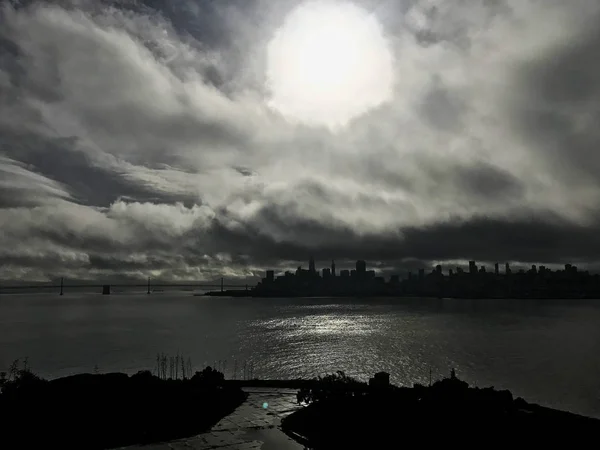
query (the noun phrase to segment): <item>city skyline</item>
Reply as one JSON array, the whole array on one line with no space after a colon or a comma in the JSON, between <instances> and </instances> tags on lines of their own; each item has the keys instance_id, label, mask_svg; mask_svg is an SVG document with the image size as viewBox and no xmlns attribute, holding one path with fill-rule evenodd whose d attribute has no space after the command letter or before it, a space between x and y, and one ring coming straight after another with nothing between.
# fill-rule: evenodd
<instances>
[{"instance_id":1,"label":"city skyline","mask_svg":"<svg viewBox=\"0 0 600 450\"><path fill-rule=\"evenodd\" d=\"M266 271L265 275L253 289L212 291L207 295L250 297L365 297L373 299L379 297L423 297L484 299L489 298L532 298L541 299L598 298L600 294L600 274L592 274L571 264L566 264L561 270L552 270L543 265L539 266L533 265L527 270L521 269L515 270L506 262L502 272L499 263L495 263L492 270L488 271L484 265L478 265L476 261L470 261L466 270L461 267L452 267L445 270L439 263L428 273L425 268L420 268L416 273L410 272L403 277L398 274L393 274L387 279L368 267L367 261L357 259L354 269L341 269L338 276L333 275L336 266L333 260L330 268L317 269L315 260L311 256L308 269L303 269L301 265L294 271L287 271L277 277L273 270Z\"/></svg>"},{"instance_id":2,"label":"city skyline","mask_svg":"<svg viewBox=\"0 0 600 450\"><path fill-rule=\"evenodd\" d=\"M304 269L302 265L293 270L282 269L278 271L273 269L264 270L265 275L261 280L294 274L305 273L323 278L352 277L359 273L386 278L386 276L399 279L410 279L412 275L416 277L436 273L451 276L455 274L466 273L486 273L498 275L506 275L531 272L535 273L571 271L596 274L585 267L581 267L571 263L566 263L562 266L556 265L533 264L526 266L518 264L514 265L509 262L495 262L489 267L484 263L480 264L473 259L464 264L448 265L438 264L428 267L419 267L415 270L409 270L404 273L396 273L388 271L382 271L377 268L367 270L368 262L364 260L356 260L353 268L340 268L332 259L329 267L325 266L319 269L317 262L312 255L308 261L308 269ZM347 263L340 267L349 267Z\"/></svg>"},{"instance_id":3,"label":"city skyline","mask_svg":"<svg viewBox=\"0 0 600 450\"><path fill-rule=\"evenodd\" d=\"M213 280L223 277L242 282L262 277L265 269L278 270L314 257L316 261L336 261L338 273L346 261L359 257L387 276L439 265L468 264L469 260L558 267L570 262L595 272L600 270L600 134L599 130L600 68L598 61L600 3L595 0L537 2L526 0L475 0L468 2L365 0L223 0L99 0L7 0L0 7L0 282L50 282L61 277L77 280L142 280L149 276L169 281Z\"/></svg>"}]
</instances>

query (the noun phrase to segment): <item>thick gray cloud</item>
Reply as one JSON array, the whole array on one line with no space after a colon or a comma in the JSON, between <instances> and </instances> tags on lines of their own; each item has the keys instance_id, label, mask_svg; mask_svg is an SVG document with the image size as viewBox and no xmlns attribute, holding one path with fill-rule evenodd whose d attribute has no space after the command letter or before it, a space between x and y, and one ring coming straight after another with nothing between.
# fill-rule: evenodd
<instances>
[{"instance_id":1,"label":"thick gray cloud","mask_svg":"<svg viewBox=\"0 0 600 450\"><path fill-rule=\"evenodd\" d=\"M148 276L177 280L229 278L243 280L259 276L264 268L292 269L313 254L324 264L335 258L340 267L362 257L386 274L438 263L453 265L468 261L562 264L568 260L598 268L600 184L600 131L600 67L598 59L600 6L595 0L485 0L446 2L440 0L354 1L379 19L394 55L396 78L393 99L335 131L293 123L269 108L265 76L266 45L287 14L300 1L108 1L66 0L53 2L6 2L0 12L0 279L44 281L64 276L80 279L142 279Z\"/></svg>"}]
</instances>

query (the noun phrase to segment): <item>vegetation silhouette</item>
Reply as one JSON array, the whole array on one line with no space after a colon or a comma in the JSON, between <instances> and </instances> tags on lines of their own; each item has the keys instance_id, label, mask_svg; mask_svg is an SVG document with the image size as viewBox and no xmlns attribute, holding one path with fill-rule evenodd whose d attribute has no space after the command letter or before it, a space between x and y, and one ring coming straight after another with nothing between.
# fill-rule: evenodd
<instances>
[{"instance_id":1,"label":"vegetation silhouette","mask_svg":"<svg viewBox=\"0 0 600 450\"><path fill-rule=\"evenodd\" d=\"M187 370L183 370L184 378L161 378L148 371L141 371L131 376L121 373L93 374L80 374L48 381L39 377L18 362L12 364L10 371L1 376L0 417L2 441L5 448L26 448L43 447L101 449L165 441L194 435L208 430L222 418L230 413L248 397L239 387L224 385L224 374L210 367L191 375Z\"/></svg>"},{"instance_id":2,"label":"vegetation silhouette","mask_svg":"<svg viewBox=\"0 0 600 450\"><path fill-rule=\"evenodd\" d=\"M297 401L308 405L282 420L282 430L310 449L395 448L416 442L420 445L448 445L452 443L470 448L480 448L491 444L511 446L525 444L536 445L566 439L572 444L596 436L600 429L600 421L528 403L520 398L514 399L510 391L491 388L472 388L464 381L458 379L453 371L451 377L437 381L430 386L415 384L412 388L389 385L387 373L379 373L366 384L355 380L341 372L324 377L316 384L302 389L298 392Z\"/></svg>"}]
</instances>

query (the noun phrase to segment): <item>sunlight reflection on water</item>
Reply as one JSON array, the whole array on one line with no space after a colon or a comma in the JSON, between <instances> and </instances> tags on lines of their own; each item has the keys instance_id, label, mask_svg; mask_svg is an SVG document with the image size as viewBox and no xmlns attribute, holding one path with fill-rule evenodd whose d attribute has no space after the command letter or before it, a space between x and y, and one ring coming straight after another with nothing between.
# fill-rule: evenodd
<instances>
[{"instance_id":1,"label":"sunlight reflection on water","mask_svg":"<svg viewBox=\"0 0 600 450\"><path fill-rule=\"evenodd\" d=\"M99 368L101 372L152 370L157 352L185 354L190 357L196 369L209 365L218 367L230 378L244 376L244 363L252 365L253 375L262 378L284 378L311 377L342 370L365 381L380 369L389 372L392 383L410 385L415 382L428 383L430 368L434 378L446 375L453 366L459 375L472 384L507 388L528 400L600 417L600 364L597 356L600 352L600 302L470 301L425 300L277 299L215 299L191 296L183 292L151 295L117 295L108 297L70 294L60 298L49 295L3 296L0 306L0 370L5 370L14 358L28 357L32 368L44 376L55 377Z\"/></svg>"}]
</instances>

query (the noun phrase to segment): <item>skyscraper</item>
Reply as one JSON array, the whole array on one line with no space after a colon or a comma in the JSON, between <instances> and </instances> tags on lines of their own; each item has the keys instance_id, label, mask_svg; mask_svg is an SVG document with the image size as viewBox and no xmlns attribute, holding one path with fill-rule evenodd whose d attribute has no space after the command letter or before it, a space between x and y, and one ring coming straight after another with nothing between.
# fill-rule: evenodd
<instances>
[{"instance_id":1,"label":"skyscraper","mask_svg":"<svg viewBox=\"0 0 600 450\"><path fill-rule=\"evenodd\" d=\"M334 260L332 260L331 267L331 276L334 277L336 276L336 268Z\"/></svg>"},{"instance_id":2,"label":"skyscraper","mask_svg":"<svg viewBox=\"0 0 600 450\"><path fill-rule=\"evenodd\" d=\"M363 260L358 260L356 263L356 271L359 278L364 278L366 274L366 262Z\"/></svg>"},{"instance_id":3,"label":"skyscraper","mask_svg":"<svg viewBox=\"0 0 600 450\"><path fill-rule=\"evenodd\" d=\"M477 273L477 269L476 262L474 261L469 261L469 273L474 274L472 273Z\"/></svg>"},{"instance_id":4,"label":"skyscraper","mask_svg":"<svg viewBox=\"0 0 600 450\"><path fill-rule=\"evenodd\" d=\"M316 274L316 270L314 257L312 256L310 256L309 263L309 272L312 274Z\"/></svg>"}]
</instances>

